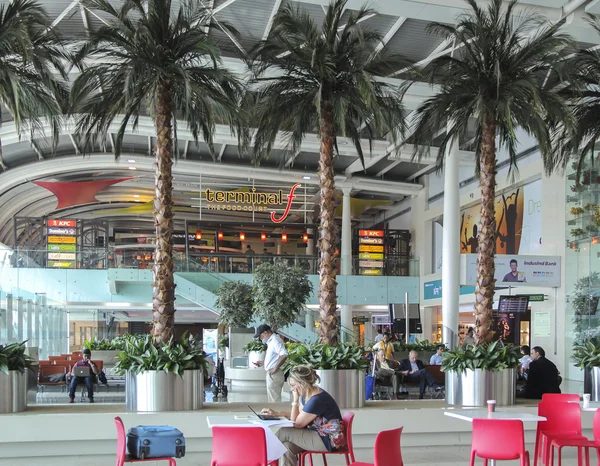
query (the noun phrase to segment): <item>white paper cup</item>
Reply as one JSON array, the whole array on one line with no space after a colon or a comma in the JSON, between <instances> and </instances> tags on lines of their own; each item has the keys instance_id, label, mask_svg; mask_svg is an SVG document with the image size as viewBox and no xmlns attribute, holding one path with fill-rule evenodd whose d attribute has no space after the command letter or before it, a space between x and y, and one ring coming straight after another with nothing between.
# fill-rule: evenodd
<instances>
[{"instance_id":1,"label":"white paper cup","mask_svg":"<svg viewBox=\"0 0 600 466\"><path fill-rule=\"evenodd\" d=\"M586 394L588 393L584 394L583 395L583 406L584 408L588 408L590 404L591 394Z\"/></svg>"},{"instance_id":2,"label":"white paper cup","mask_svg":"<svg viewBox=\"0 0 600 466\"><path fill-rule=\"evenodd\" d=\"M487 400L488 410L489 413L495 412L496 401L494 400Z\"/></svg>"}]
</instances>

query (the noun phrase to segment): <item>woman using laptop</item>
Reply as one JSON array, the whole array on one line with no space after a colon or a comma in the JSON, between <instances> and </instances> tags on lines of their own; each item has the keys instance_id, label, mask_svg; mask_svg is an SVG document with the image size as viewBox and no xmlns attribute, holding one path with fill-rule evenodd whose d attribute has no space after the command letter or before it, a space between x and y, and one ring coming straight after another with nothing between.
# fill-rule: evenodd
<instances>
[{"instance_id":1,"label":"woman using laptop","mask_svg":"<svg viewBox=\"0 0 600 466\"><path fill-rule=\"evenodd\" d=\"M85 383L88 393L88 398L90 403L94 403L93 392L93 385L95 381L95 375L99 372L95 363L91 361L91 351L88 349L83 349L83 359L75 363L72 367L71 375L72 377L69 389L69 403L74 403L75 394L78 384Z\"/></svg>"},{"instance_id":2,"label":"woman using laptop","mask_svg":"<svg viewBox=\"0 0 600 466\"><path fill-rule=\"evenodd\" d=\"M297 466L297 454L306 451L334 451L346 445L341 412L335 400L325 391L315 385L320 379L311 365L299 365L290 370L288 381L291 388L292 397L291 411L281 412L270 409L263 409L262 414L287 417L294 422L294 427L280 428L276 435L288 450L280 460L280 466Z\"/></svg>"}]
</instances>

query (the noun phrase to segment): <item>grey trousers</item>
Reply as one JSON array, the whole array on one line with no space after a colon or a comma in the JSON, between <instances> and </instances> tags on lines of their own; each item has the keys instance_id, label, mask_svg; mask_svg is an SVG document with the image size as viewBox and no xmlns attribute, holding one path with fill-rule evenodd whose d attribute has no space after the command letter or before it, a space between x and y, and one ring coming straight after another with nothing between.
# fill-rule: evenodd
<instances>
[{"instance_id":1,"label":"grey trousers","mask_svg":"<svg viewBox=\"0 0 600 466\"><path fill-rule=\"evenodd\" d=\"M269 403L280 402L282 401L282 390L284 383L284 376L283 371L279 370L272 375L266 372L266 381L268 400Z\"/></svg>"},{"instance_id":2,"label":"grey trousers","mask_svg":"<svg viewBox=\"0 0 600 466\"><path fill-rule=\"evenodd\" d=\"M316 431L305 428L301 429L290 427L280 428L276 435L286 448L287 452L280 459L280 466L297 466L297 455L305 450L324 452L328 451L325 446L322 439Z\"/></svg>"}]
</instances>

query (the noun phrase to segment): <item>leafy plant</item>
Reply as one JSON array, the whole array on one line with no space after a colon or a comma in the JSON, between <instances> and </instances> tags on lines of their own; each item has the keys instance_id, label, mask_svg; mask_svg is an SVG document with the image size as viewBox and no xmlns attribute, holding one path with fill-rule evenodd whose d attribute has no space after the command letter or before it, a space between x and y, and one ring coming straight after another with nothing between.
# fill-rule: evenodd
<instances>
[{"instance_id":1,"label":"leafy plant","mask_svg":"<svg viewBox=\"0 0 600 466\"><path fill-rule=\"evenodd\" d=\"M572 207L570 210L571 215L577 216L582 214L586 211L581 207Z\"/></svg>"},{"instance_id":2,"label":"leafy plant","mask_svg":"<svg viewBox=\"0 0 600 466\"><path fill-rule=\"evenodd\" d=\"M218 344L218 348L220 349L224 349L229 347L229 336L224 336L220 338L219 339Z\"/></svg>"},{"instance_id":3,"label":"leafy plant","mask_svg":"<svg viewBox=\"0 0 600 466\"><path fill-rule=\"evenodd\" d=\"M254 274L254 285L252 290L254 297L254 315L257 319L267 323L274 329L281 329L293 323L304 308L311 295L313 288L306 274L300 267L293 266L280 262L273 264L267 263L262 264L257 267Z\"/></svg>"},{"instance_id":4,"label":"leafy plant","mask_svg":"<svg viewBox=\"0 0 600 466\"><path fill-rule=\"evenodd\" d=\"M261 341L257 339L253 339L248 343L244 346L243 350L247 353L252 352L261 352L266 351L267 347L267 345Z\"/></svg>"},{"instance_id":5,"label":"leafy plant","mask_svg":"<svg viewBox=\"0 0 600 466\"><path fill-rule=\"evenodd\" d=\"M241 328L247 328L252 320L253 314L253 303L252 287L250 284L240 281L230 281L222 284L216 292L217 298L215 305L220 311L219 318L219 323L228 327Z\"/></svg>"},{"instance_id":6,"label":"leafy plant","mask_svg":"<svg viewBox=\"0 0 600 466\"><path fill-rule=\"evenodd\" d=\"M27 370L37 370L37 364L35 360L28 355L25 354L25 347L26 341L19 343L15 343L4 346L0 344L0 371L8 375L9 371L17 371L22 374Z\"/></svg>"},{"instance_id":7,"label":"leafy plant","mask_svg":"<svg viewBox=\"0 0 600 466\"><path fill-rule=\"evenodd\" d=\"M442 365L441 369L445 372L464 372L468 370L480 369L489 371L498 372L508 368L515 368L519 365L520 352L520 347L509 344L505 344L501 341L495 341L489 344L470 345L465 349L458 349L454 351L447 351L443 353Z\"/></svg>"},{"instance_id":8,"label":"leafy plant","mask_svg":"<svg viewBox=\"0 0 600 466\"><path fill-rule=\"evenodd\" d=\"M415 343L407 343L400 341L393 341L392 343L394 351L409 351L428 352L432 352L436 350L436 344L430 342L426 339L421 341L415 339ZM444 349L447 351L447 348Z\"/></svg>"},{"instance_id":9,"label":"leafy plant","mask_svg":"<svg viewBox=\"0 0 600 466\"><path fill-rule=\"evenodd\" d=\"M309 364L318 370L322 370L363 369L369 365L369 361L365 358L366 352L364 347L347 343L343 343L336 346L331 346L327 344L315 343L301 343L303 344L289 345L287 347L289 353L283 367L284 372L288 372L291 368L301 364Z\"/></svg>"},{"instance_id":10,"label":"leafy plant","mask_svg":"<svg viewBox=\"0 0 600 466\"><path fill-rule=\"evenodd\" d=\"M596 345L591 341L587 341L580 344L574 344L572 358L576 363L577 367L584 369L596 367L600 367L600 345Z\"/></svg>"},{"instance_id":11,"label":"leafy plant","mask_svg":"<svg viewBox=\"0 0 600 466\"><path fill-rule=\"evenodd\" d=\"M127 371L138 374L148 371L164 371L168 373L175 373L183 377L185 370L202 370L206 376L208 368L205 354L201 348L190 344L187 333L177 340L172 337L168 343L161 343L155 344L151 335L147 335L142 338L132 338L125 341L125 349L118 354L115 370L118 374L122 375Z\"/></svg>"}]
</instances>

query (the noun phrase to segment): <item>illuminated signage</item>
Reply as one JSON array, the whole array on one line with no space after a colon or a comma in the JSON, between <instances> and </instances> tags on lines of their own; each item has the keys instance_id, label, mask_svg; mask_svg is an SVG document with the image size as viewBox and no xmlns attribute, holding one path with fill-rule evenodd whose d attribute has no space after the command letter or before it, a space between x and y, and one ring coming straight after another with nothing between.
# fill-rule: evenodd
<instances>
[{"instance_id":1,"label":"illuminated signage","mask_svg":"<svg viewBox=\"0 0 600 466\"><path fill-rule=\"evenodd\" d=\"M52 227L48 227L48 234L51 235L69 235L73 236L76 235L76 229L74 228L68 228Z\"/></svg>"},{"instance_id":2,"label":"illuminated signage","mask_svg":"<svg viewBox=\"0 0 600 466\"><path fill-rule=\"evenodd\" d=\"M362 252L364 253L359 253L359 259L376 260L383 260L384 258L384 254L382 253L374 253Z\"/></svg>"},{"instance_id":3,"label":"illuminated signage","mask_svg":"<svg viewBox=\"0 0 600 466\"><path fill-rule=\"evenodd\" d=\"M75 268L75 264L77 264L73 261L54 261L50 260L49 262L48 260L48 267L51 268Z\"/></svg>"},{"instance_id":4,"label":"illuminated signage","mask_svg":"<svg viewBox=\"0 0 600 466\"><path fill-rule=\"evenodd\" d=\"M385 248L384 246L385 230L359 230L359 275L382 276L385 265Z\"/></svg>"},{"instance_id":5,"label":"illuminated signage","mask_svg":"<svg viewBox=\"0 0 600 466\"><path fill-rule=\"evenodd\" d=\"M48 243L50 244L54 243L55 244L76 244L76 237L72 236L48 236Z\"/></svg>"},{"instance_id":6,"label":"illuminated signage","mask_svg":"<svg viewBox=\"0 0 600 466\"><path fill-rule=\"evenodd\" d=\"M359 261L359 267L370 268L382 268L385 266L384 265L383 261Z\"/></svg>"},{"instance_id":7,"label":"illuminated signage","mask_svg":"<svg viewBox=\"0 0 600 466\"><path fill-rule=\"evenodd\" d=\"M378 268L376 269L369 269L364 268L360 269L360 275L377 276L382 276L383 274L383 269Z\"/></svg>"},{"instance_id":8,"label":"illuminated signage","mask_svg":"<svg viewBox=\"0 0 600 466\"><path fill-rule=\"evenodd\" d=\"M271 221L275 223L281 223L286 219L290 211L294 199L296 198L295 191L302 184L298 183L293 185L287 195L280 189L277 193L267 192L258 192L255 187L247 192L231 191L215 191L207 188L204 193L209 209L214 210L242 211L255 212L267 212L270 206L276 206L285 205L285 209L281 217L277 217L277 213L273 211L270 212Z\"/></svg>"},{"instance_id":9,"label":"illuminated signage","mask_svg":"<svg viewBox=\"0 0 600 466\"><path fill-rule=\"evenodd\" d=\"M359 252L374 252L383 253L384 251L384 246L366 245L360 244L359 247Z\"/></svg>"},{"instance_id":10,"label":"illuminated signage","mask_svg":"<svg viewBox=\"0 0 600 466\"><path fill-rule=\"evenodd\" d=\"M365 238L361 237L360 239L359 237L360 243L361 244L369 244L382 245L384 244L384 240L381 238Z\"/></svg>"},{"instance_id":11,"label":"illuminated signage","mask_svg":"<svg viewBox=\"0 0 600 466\"><path fill-rule=\"evenodd\" d=\"M74 253L65 253L55 252L51 252L49 253L48 254L48 259L51 260L68 260L72 261L76 260L76 254Z\"/></svg>"},{"instance_id":12,"label":"illuminated signage","mask_svg":"<svg viewBox=\"0 0 600 466\"><path fill-rule=\"evenodd\" d=\"M382 230L359 230L359 236L363 237L372 237L383 238L384 236L384 231Z\"/></svg>"},{"instance_id":13,"label":"illuminated signage","mask_svg":"<svg viewBox=\"0 0 600 466\"><path fill-rule=\"evenodd\" d=\"M76 252L76 245L54 244L48 244L46 249L50 252Z\"/></svg>"},{"instance_id":14,"label":"illuminated signage","mask_svg":"<svg viewBox=\"0 0 600 466\"><path fill-rule=\"evenodd\" d=\"M50 227L69 227L73 228L77 226L77 220L73 220L53 219L49 219L47 222L47 226Z\"/></svg>"}]
</instances>

